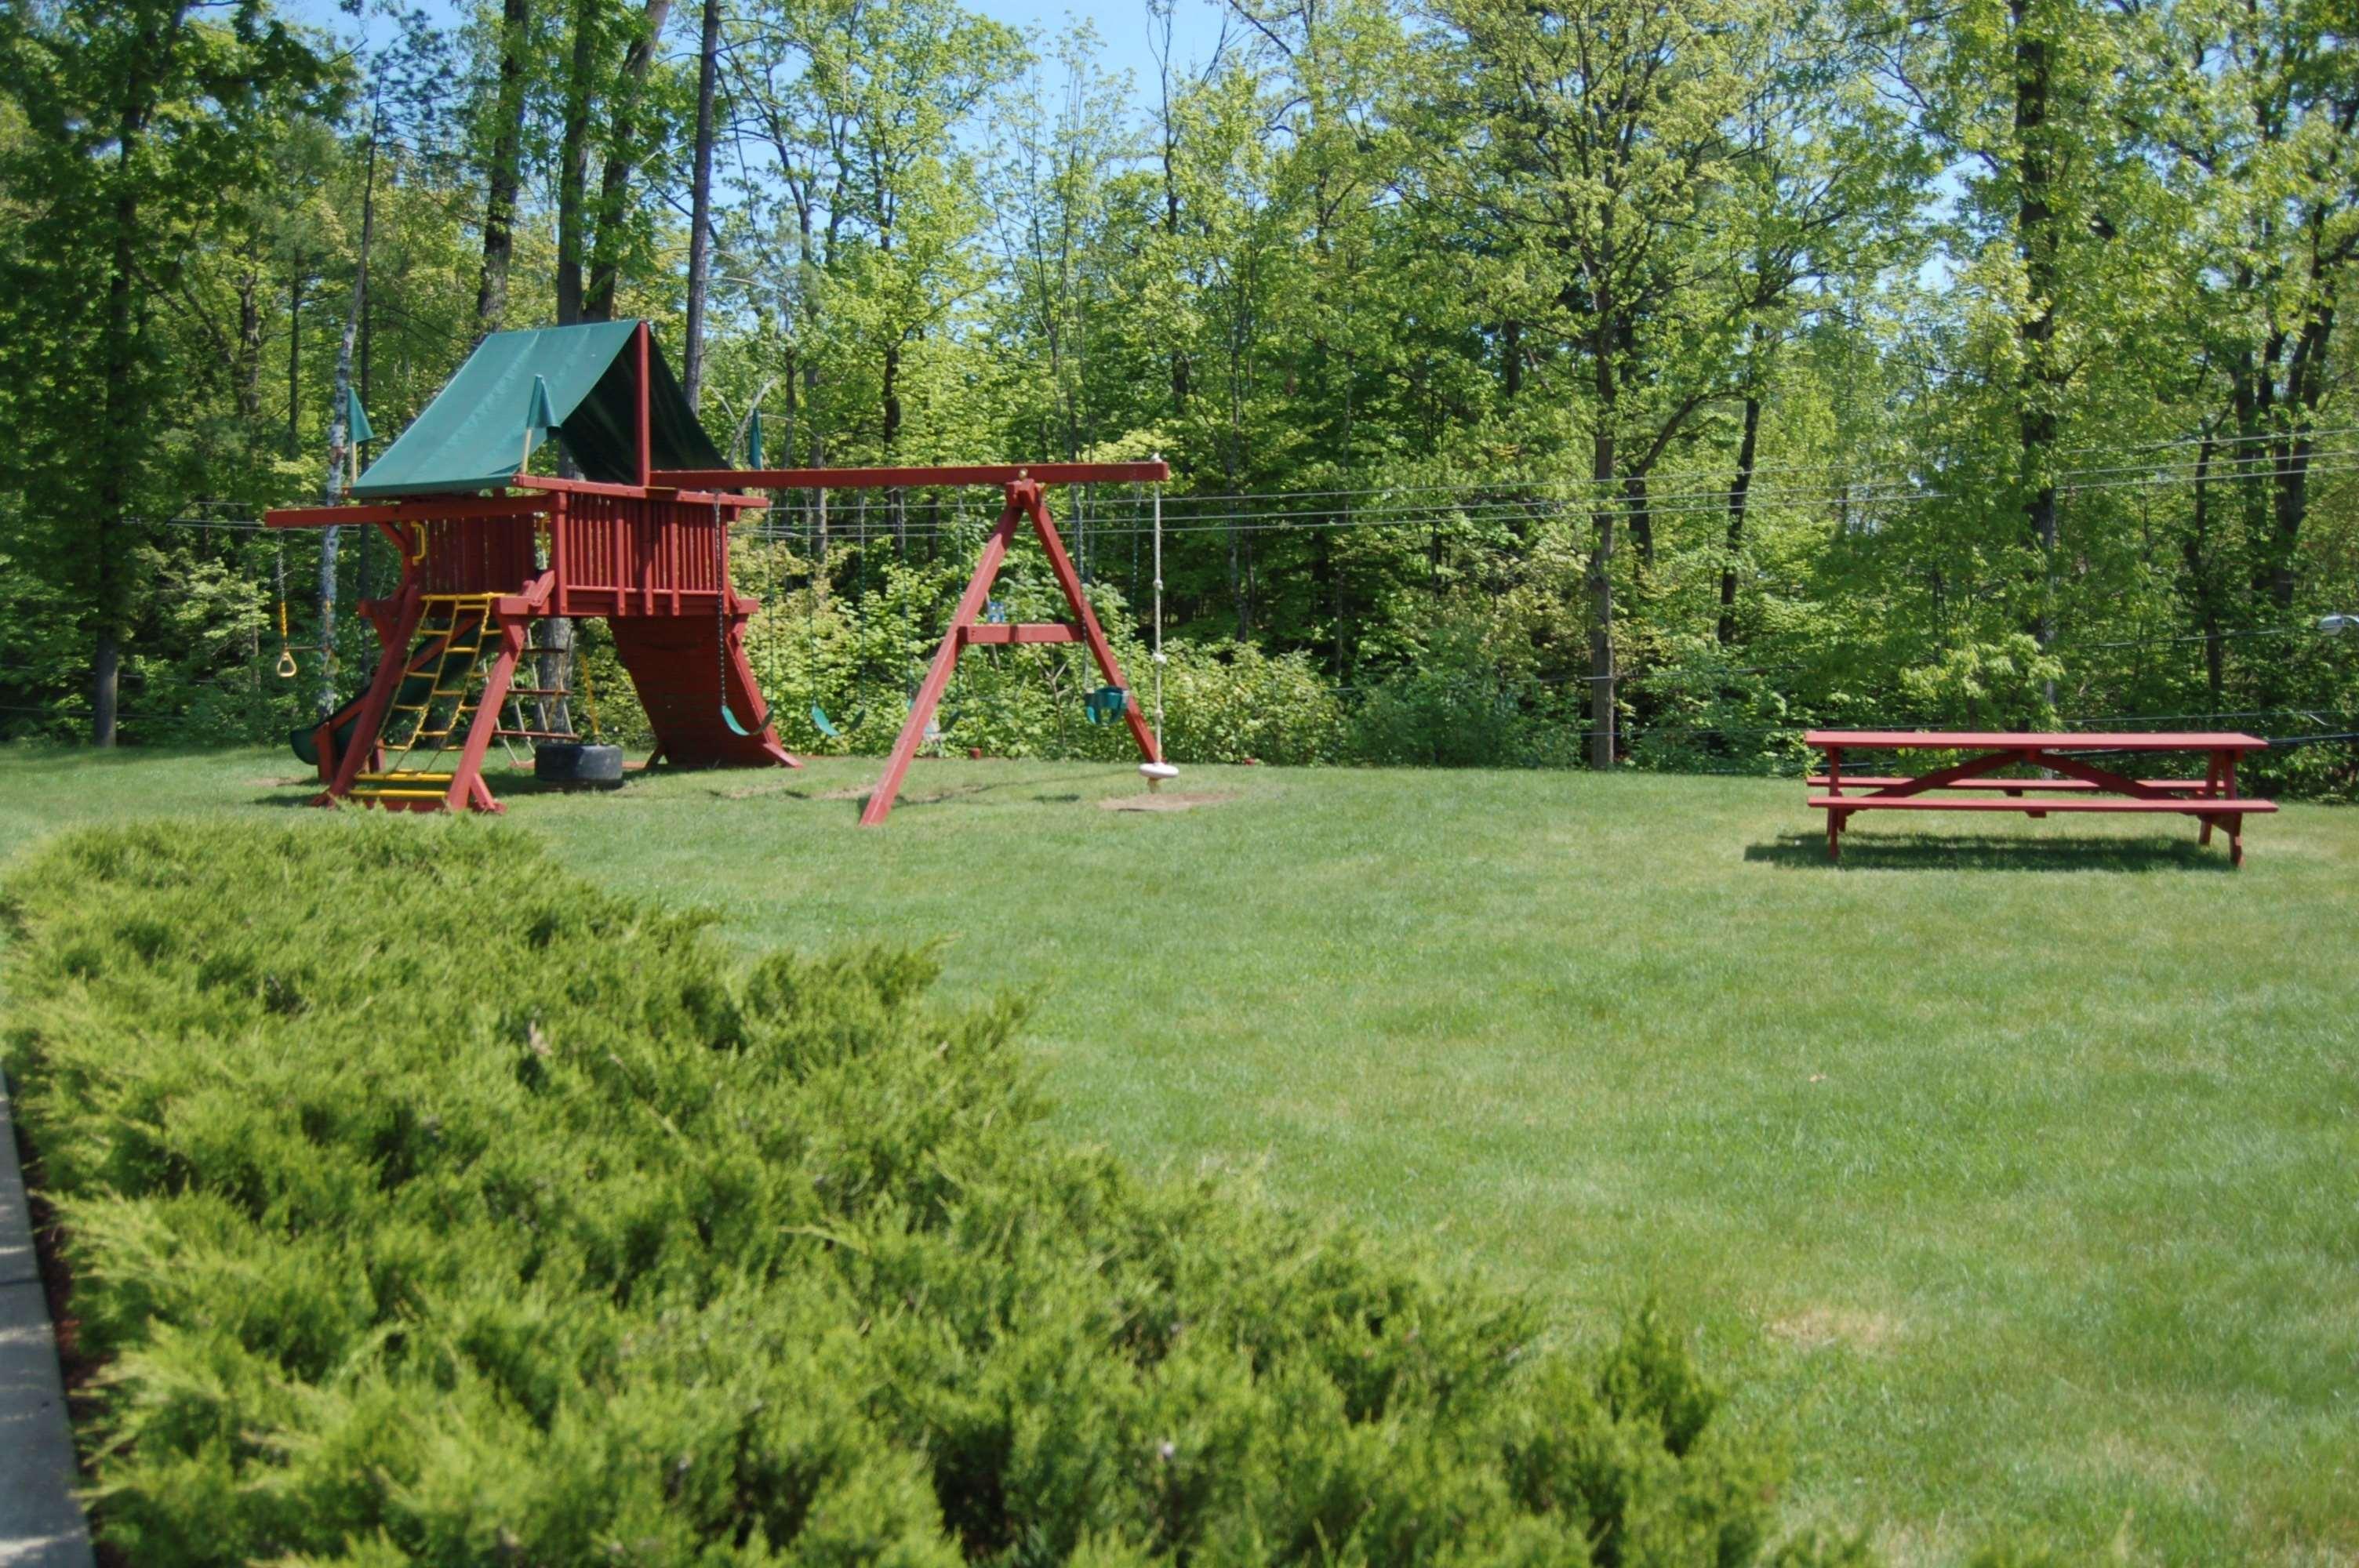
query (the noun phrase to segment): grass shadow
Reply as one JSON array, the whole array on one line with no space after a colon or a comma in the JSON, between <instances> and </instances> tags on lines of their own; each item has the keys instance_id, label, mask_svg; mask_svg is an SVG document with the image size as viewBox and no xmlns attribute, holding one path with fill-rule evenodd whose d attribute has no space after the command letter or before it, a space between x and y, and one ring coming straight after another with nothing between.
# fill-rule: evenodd
<instances>
[{"instance_id":1,"label":"grass shadow","mask_svg":"<svg viewBox=\"0 0 2359 1568\"><path fill-rule=\"evenodd\" d=\"M2024 872L2190 871L2224 872L2232 870L2223 840L2206 848L2191 838L2047 838L1974 834L1843 835L1841 866L1828 860L1824 831L1783 834L1772 841L1745 846L1745 860L1794 868L1873 870L1966 870Z\"/></svg>"},{"instance_id":2,"label":"grass shadow","mask_svg":"<svg viewBox=\"0 0 2359 1568\"><path fill-rule=\"evenodd\" d=\"M499 772L487 770L484 775L495 798L504 802L528 798L571 795L612 796L624 795L637 774L626 773L621 784L588 784L539 780L528 771ZM306 806L315 805L323 786L308 779L299 785L290 784L277 786L270 793L254 797L254 804L271 806ZM447 788L447 774L431 785L437 789ZM351 800L346 806L356 809L362 803Z\"/></svg>"},{"instance_id":3,"label":"grass shadow","mask_svg":"<svg viewBox=\"0 0 2359 1568\"><path fill-rule=\"evenodd\" d=\"M505 800L540 796L572 795L617 796L627 793L635 776L627 773L620 782L603 784L583 784L540 780L529 773L520 772L506 774L485 773L485 780L495 796Z\"/></svg>"},{"instance_id":4,"label":"grass shadow","mask_svg":"<svg viewBox=\"0 0 2359 1568\"><path fill-rule=\"evenodd\" d=\"M1058 791L1054 786L1071 782L1070 775L1031 773L945 786L920 793L922 786L917 776L905 783L897 808L961 804L996 804L978 801L977 796L1006 791L1033 791L1028 799L1037 804L1072 804L1086 798L1082 791ZM1083 783L1096 783L1101 775L1087 775ZM1103 776L1109 779L1124 777L1117 771Z\"/></svg>"}]
</instances>

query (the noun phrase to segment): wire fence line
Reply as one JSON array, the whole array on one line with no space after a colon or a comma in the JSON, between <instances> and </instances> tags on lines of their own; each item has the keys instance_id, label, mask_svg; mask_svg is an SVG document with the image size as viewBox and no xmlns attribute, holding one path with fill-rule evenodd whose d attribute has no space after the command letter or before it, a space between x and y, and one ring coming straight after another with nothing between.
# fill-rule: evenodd
<instances>
[{"instance_id":1,"label":"wire fence line","mask_svg":"<svg viewBox=\"0 0 2359 1568\"><path fill-rule=\"evenodd\" d=\"M1226 531L1247 532L1261 526L1375 526L1386 518L1404 527L1443 517L1528 518L1536 503L1575 516L1677 515L1730 506L1734 478L1652 489L1643 496L1596 493L1601 482L1591 479L1511 474L1397 481L1329 489L1166 491L1167 532L1217 524ZM1974 492L1956 488L1955 474L1905 472L1877 474L1840 463L1756 465L1745 497L1747 507L1843 505L1861 508L1974 500ZM2336 427L2301 434L2311 446L2302 453L2232 454L2209 464L2207 480L2223 484L2301 473L2332 477L2359 470L2359 427ZM2194 482L2194 463L2099 463L2060 469L2048 478L2059 494L2074 495ZM1146 503L1129 499L1124 491L1098 492L1086 524L1093 532L1127 530L1140 524ZM228 517L132 518L137 524L255 530L264 524L254 516ZM899 537L953 525L909 516L906 501L889 530ZM2180 450L2195 438L2131 447L2079 449L2110 458L2157 449ZM2266 435L2214 438L2215 448L2260 443L2282 445L2291 437ZM183 509L254 510L249 503L202 500L185 503ZM1774 473L1817 476L1814 484L1762 483L1758 476ZM978 508L967 515L977 522L996 514ZM940 494L922 485L902 492ZM1629 481L1619 478L1606 483L1616 490ZM1236 509L1206 513L1207 504Z\"/></svg>"},{"instance_id":2,"label":"wire fence line","mask_svg":"<svg viewBox=\"0 0 2359 1568\"><path fill-rule=\"evenodd\" d=\"M1668 481L1642 498L1611 492L1586 480L1506 475L1443 477L1346 488L1165 493L1163 533L1249 537L1367 530L1374 537L1423 530L1457 553L1506 552L1510 559L1528 558L1531 526L1644 515L1669 520L1728 511L1729 482ZM2359 425L2287 435L2276 432L2071 449L2077 461L2053 473L2059 495L2138 494L2192 483L2199 460L2209 481L2223 486L2270 480L2295 470L2329 479L2359 471ZM1711 684L1829 670L1829 661L1721 665L1707 656L1680 666L1497 677L1471 688L1503 701L1605 685L1638 705L1617 714L1616 732L1625 745L1759 741L1799 737L1812 722L1748 725L1680 722L1679 710L1741 700ZM1757 464L1746 499L1747 510L1834 509L1872 534L1908 509L1976 499L1940 470L1878 471L1857 463ZM846 595L859 600L877 591L868 564L876 554L976 539L999 518L999 500L984 490L909 491L897 505L862 495L824 511L829 551L855 551L864 582ZM1060 520L1084 562L1100 547L1136 542L1153 531L1147 486L1066 487ZM2051 721L2063 729L2199 722L2284 722L2280 743L2339 743L2349 739L2354 719L2315 708L2063 716ZM2060 658L2211 643L2314 641L2333 634L2330 626L2310 622L2053 642L2047 650ZM786 492L735 530L746 542L813 554L823 535L815 492ZM142 525L246 535L265 526L249 503L206 499ZM212 689L264 704L301 705L244 670L169 683L179 694ZM80 717L86 707L4 703L0 714ZM1815 586L1755 579L1747 590L1809 597ZM1110 548L1096 562L1100 579L1123 580L1122 558ZM1338 681L1328 688L1353 704L1381 687ZM1846 725L1910 728L1926 720L1845 717ZM27 669L0 672L0 681L57 679ZM2310 443L2308 451L2289 457L2281 448L2292 438ZM355 647L366 640L357 621L347 629ZM1663 580L1668 591L1686 591L1673 572ZM253 554L232 556L252 570Z\"/></svg>"}]
</instances>

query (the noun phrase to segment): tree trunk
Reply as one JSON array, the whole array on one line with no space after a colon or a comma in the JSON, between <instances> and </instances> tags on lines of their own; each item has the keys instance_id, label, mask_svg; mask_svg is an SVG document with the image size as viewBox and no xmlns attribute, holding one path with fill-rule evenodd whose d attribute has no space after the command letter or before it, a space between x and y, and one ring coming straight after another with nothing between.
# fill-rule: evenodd
<instances>
[{"instance_id":1,"label":"tree trunk","mask_svg":"<svg viewBox=\"0 0 2359 1568\"><path fill-rule=\"evenodd\" d=\"M2058 500L2052 474L2052 456L2060 424L2058 404L2062 380L2053 360L2057 297L2061 274L2057 222L2050 200L2052 173L2047 132L2051 86L2051 62L2048 41L2032 28L2029 14L2035 0L2008 0L2015 43L2014 114L2018 189L2016 237L2025 273L2029 311L2017 327L2025 362L2018 385L2019 472L2027 490L2026 514L2031 539L2041 558L2033 633L2040 648L2051 647L2055 637L2055 559L2059 537ZM2052 680L2045 695L2051 705L2055 698Z\"/></svg>"},{"instance_id":2,"label":"tree trunk","mask_svg":"<svg viewBox=\"0 0 2359 1568\"><path fill-rule=\"evenodd\" d=\"M299 362L301 311L305 281L299 264L289 285L289 340L288 363L287 427L285 440L288 455L291 458L299 453Z\"/></svg>"},{"instance_id":3,"label":"tree trunk","mask_svg":"<svg viewBox=\"0 0 2359 1568\"><path fill-rule=\"evenodd\" d=\"M584 235L592 70L595 63L599 0L577 0L573 7L573 33L560 126L555 288L557 324L571 325L584 319Z\"/></svg>"},{"instance_id":4,"label":"tree trunk","mask_svg":"<svg viewBox=\"0 0 2359 1568\"><path fill-rule=\"evenodd\" d=\"M545 692L569 689L576 640L574 622L570 618L549 617L543 622L542 650L535 658L536 683ZM534 728L555 734L573 733L569 696L538 696L534 704Z\"/></svg>"},{"instance_id":5,"label":"tree trunk","mask_svg":"<svg viewBox=\"0 0 2359 1568\"><path fill-rule=\"evenodd\" d=\"M352 455L349 410L356 342L366 305L368 268L373 238L373 193L376 135L373 125L364 177L363 219L352 296L339 345L331 401L327 463L321 496L321 504L332 504L348 483ZM322 529L316 595L321 659L316 707L320 717L325 719L338 705L335 665L335 633L338 607L339 528L332 526Z\"/></svg>"},{"instance_id":6,"label":"tree trunk","mask_svg":"<svg viewBox=\"0 0 2359 1568\"><path fill-rule=\"evenodd\" d=\"M1729 492L1729 512L1719 596L1720 611L1716 630L1717 643L1724 648L1734 644L1736 633L1735 604L1748 500L1756 460L1760 402L1757 393L1749 393L1745 400L1736 472Z\"/></svg>"},{"instance_id":7,"label":"tree trunk","mask_svg":"<svg viewBox=\"0 0 2359 1568\"><path fill-rule=\"evenodd\" d=\"M520 174L532 0L504 0L494 145L489 168L476 313L476 338L499 330L504 322L514 244L514 226Z\"/></svg>"},{"instance_id":8,"label":"tree trunk","mask_svg":"<svg viewBox=\"0 0 2359 1568\"><path fill-rule=\"evenodd\" d=\"M703 0L691 189L691 226L682 380L685 395L692 410L700 405L703 363L703 346L712 245L711 189L720 18L719 0Z\"/></svg>"},{"instance_id":9,"label":"tree trunk","mask_svg":"<svg viewBox=\"0 0 2359 1568\"><path fill-rule=\"evenodd\" d=\"M2297 551L2307 510L2307 482L2313 454L2311 432L2326 380L2327 357L2337 308L2336 275L2321 263L2318 221L2312 219L2310 282L2312 297L2288 365L2284 412L2292 429L2283 441L2274 444L2272 524L2269 589L2271 601L2281 613L2292 610L2297 582Z\"/></svg>"},{"instance_id":10,"label":"tree trunk","mask_svg":"<svg viewBox=\"0 0 2359 1568\"><path fill-rule=\"evenodd\" d=\"M623 248L623 211L629 184L641 155L637 118L644 86L669 14L670 0L647 0L641 30L625 56L621 84L615 97L597 207L588 287L583 308L586 319L602 320L613 319Z\"/></svg>"},{"instance_id":11,"label":"tree trunk","mask_svg":"<svg viewBox=\"0 0 2359 1568\"><path fill-rule=\"evenodd\" d=\"M1643 589L1647 586L1647 577L1655 562L1655 544L1652 527L1649 479L1645 472L1627 474L1622 482L1629 534L1637 552L1635 574L1636 588Z\"/></svg>"},{"instance_id":12,"label":"tree trunk","mask_svg":"<svg viewBox=\"0 0 2359 1568\"><path fill-rule=\"evenodd\" d=\"M232 376L237 412L242 422L249 426L258 424L262 403L260 383L263 366L264 332L259 260L250 258L248 266L237 276L235 287L238 301L239 324L235 359Z\"/></svg>"},{"instance_id":13,"label":"tree trunk","mask_svg":"<svg viewBox=\"0 0 2359 1568\"><path fill-rule=\"evenodd\" d=\"M94 633L92 674L92 743L99 748L112 748L116 739L121 646L129 628L131 586L127 568L133 524L129 513L138 460L136 444L141 396L134 297L141 211L135 178L153 108L152 101L167 61L179 41L186 9L178 5L158 15L133 57L138 63L122 81L118 103L110 266L101 344L103 460L99 476L93 545L96 567Z\"/></svg>"},{"instance_id":14,"label":"tree trunk","mask_svg":"<svg viewBox=\"0 0 2359 1568\"><path fill-rule=\"evenodd\" d=\"M587 173L601 0L575 0L572 15L573 30L560 124L555 304L558 325L570 325L595 318L586 303L584 283ZM550 617L542 622L541 651L533 657L534 684L545 693L569 687L575 630L568 618ZM553 733L571 730L570 713L562 701L544 695L534 697L532 728ZM579 477L569 453L560 449L559 467L562 477Z\"/></svg>"},{"instance_id":15,"label":"tree trunk","mask_svg":"<svg viewBox=\"0 0 2359 1568\"><path fill-rule=\"evenodd\" d=\"M2212 436L2207 431L2200 445L2193 478L2191 530L2182 544L2182 554L2189 571L2198 623L2203 640L2210 712L2221 712L2224 684L2224 648L2222 611L2210 530L2210 469L2216 449Z\"/></svg>"},{"instance_id":16,"label":"tree trunk","mask_svg":"<svg viewBox=\"0 0 2359 1568\"><path fill-rule=\"evenodd\" d=\"M1591 603L1590 650L1591 767L1596 771L1611 771L1616 756L1617 681L1613 636L1614 608L1611 573L1619 498L1614 494L1617 455L1615 427L1618 384L1614 355L1627 335L1605 280L1611 276L1615 244L1610 230L1602 239L1588 346L1596 406L1593 451L1593 544L1587 566L1587 583Z\"/></svg>"},{"instance_id":17,"label":"tree trunk","mask_svg":"<svg viewBox=\"0 0 2359 1568\"><path fill-rule=\"evenodd\" d=\"M1173 265L1177 265L1176 242L1180 232L1181 206L1176 165L1179 143L1171 116L1170 52L1173 39L1172 6L1168 0L1150 0L1149 17L1161 25L1161 41L1158 54L1161 107L1159 119L1160 168L1163 189L1163 226L1168 242L1174 243ZM1174 416L1185 416L1190 395L1190 367L1185 343L1175 343L1169 351L1169 382Z\"/></svg>"},{"instance_id":18,"label":"tree trunk","mask_svg":"<svg viewBox=\"0 0 2359 1568\"><path fill-rule=\"evenodd\" d=\"M1593 442L1593 478L1598 503L1593 510L1593 544L1586 574L1591 602L1590 650L1591 767L1597 771L1609 771L1614 766L1616 708L1614 655L1612 636L1614 608L1611 566L1614 546L1615 512L1618 503L1614 494L1615 444L1610 428L1601 427Z\"/></svg>"}]
</instances>

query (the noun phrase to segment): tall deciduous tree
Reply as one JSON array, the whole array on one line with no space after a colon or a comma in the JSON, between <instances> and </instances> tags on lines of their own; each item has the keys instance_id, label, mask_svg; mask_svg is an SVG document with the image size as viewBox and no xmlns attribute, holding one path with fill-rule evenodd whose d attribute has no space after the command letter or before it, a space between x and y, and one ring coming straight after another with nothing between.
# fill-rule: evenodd
<instances>
[{"instance_id":1,"label":"tall deciduous tree","mask_svg":"<svg viewBox=\"0 0 2359 1568\"><path fill-rule=\"evenodd\" d=\"M162 362L150 327L189 263L192 238L232 193L254 189L269 169L268 146L290 114L326 106L331 68L288 27L251 4L218 19L183 0L74 1L48 8L9 7L0 20L0 92L21 108L27 131L0 178L38 204L31 224L39 248L11 257L14 341L38 357L45 393L68 406L50 410L52 439L22 477L46 494L71 539L51 563L86 598L92 741L103 747L115 741L121 654L136 610L135 573L154 519L142 514L169 497L156 473L176 367Z\"/></svg>"},{"instance_id":2,"label":"tall deciduous tree","mask_svg":"<svg viewBox=\"0 0 2359 1568\"><path fill-rule=\"evenodd\" d=\"M720 0L704 0L701 16L690 197L690 230L682 376L685 394L692 408L700 405L703 380L704 347L713 236L712 182L721 24Z\"/></svg>"},{"instance_id":3,"label":"tall deciduous tree","mask_svg":"<svg viewBox=\"0 0 2359 1568\"><path fill-rule=\"evenodd\" d=\"M509 276L513 262L518 196L522 180L524 131L529 87L534 19L531 0L503 0L493 83L481 116L484 146L485 189L482 231L482 255L475 305L475 335L479 338L502 328L507 309Z\"/></svg>"},{"instance_id":4,"label":"tall deciduous tree","mask_svg":"<svg viewBox=\"0 0 2359 1568\"><path fill-rule=\"evenodd\" d=\"M1741 306L1720 280L1730 258L1732 171L1748 152L1733 133L1747 86L1733 50L1756 14L1736 0L1451 0L1442 11L1457 40L1466 134L1484 150L1465 170L1461 200L1493 233L1499 319L1516 321L1522 359L1549 393L1523 417L1531 439L1547 448L1580 431L1588 452L1590 542L1587 556L1593 767L1612 767L1616 751L1615 557L1625 522L1643 556L1653 548L1649 481L1658 465L1713 401L1727 395Z\"/></svg>"},{"instance_id":5,"label":"tall deciduous tree","mask_svg":"<svg viewBox=\"0 0 2359 1568\"><path fill-rule=\"evenodd\" d=\"M2184 0L2139 13L2137 81L2144 85L2141 123L2156 157L2165 160L2194 245L2183 252L2176 274L2199 302L2201 341L2217 372L2231 488L2244 498L2245 557L2254 594L2278 618L2294 606L2317 438L2336 384L2336 330L2342 304L2359 269L2359 65L2348 11L2307 0L2255 4Z\"/></svg>"}]
</instances>

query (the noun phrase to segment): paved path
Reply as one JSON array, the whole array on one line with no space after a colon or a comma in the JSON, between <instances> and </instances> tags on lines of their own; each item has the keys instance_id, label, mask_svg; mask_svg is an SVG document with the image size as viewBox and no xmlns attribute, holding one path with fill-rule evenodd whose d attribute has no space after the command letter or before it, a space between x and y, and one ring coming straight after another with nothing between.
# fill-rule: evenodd
<instances>
[{"instance_id":1,"label":"paved path","mask_svg":"<svg viewBox=\"0 0 2359 1568\"><path fill-rule=\"evenodd\" d=\"M32 1240L27 1208L10 1123L5 1080L0 1080L0 1568L91 1568L92 1555L85 1519L72 1492L76 1471L58 1358Z\"/></svg>"}]
</instances>

